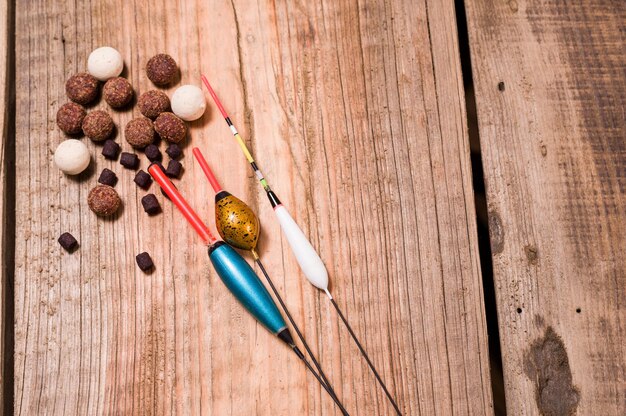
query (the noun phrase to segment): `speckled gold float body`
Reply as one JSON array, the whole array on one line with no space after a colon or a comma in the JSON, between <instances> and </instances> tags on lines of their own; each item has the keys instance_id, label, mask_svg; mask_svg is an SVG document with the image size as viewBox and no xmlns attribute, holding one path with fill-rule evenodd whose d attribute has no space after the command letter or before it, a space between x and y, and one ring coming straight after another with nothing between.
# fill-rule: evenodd
<instances>
[{"instance_id":1,"label":"speckled gold float body","mask_svg":"<svg viewBox=\"0 0 626 416\"><path fill-rule=\"evenodd\" d=\"M215 212L217 229L221 237L229 244L237 248L244 250L254 250L257 244L260 232L260 224L258 218L250 208L244 202L225 191L221 191L216 196L216 207Z\"/></svg>"}]
</instances>

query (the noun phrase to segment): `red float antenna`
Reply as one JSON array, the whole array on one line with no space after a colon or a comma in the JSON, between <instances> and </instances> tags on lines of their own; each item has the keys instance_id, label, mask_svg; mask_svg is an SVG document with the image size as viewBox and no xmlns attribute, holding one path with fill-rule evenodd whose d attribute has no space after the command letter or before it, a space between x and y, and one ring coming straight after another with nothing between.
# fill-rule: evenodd
<instances>
[{"instance_id":1,"label":"red float antenna","mask_svg":"<svg viewBox=\"0 0 626 416\"><path fill-rule=\"evenodd\" d=\"M155 180L161 187L170 199L185 217L206 244L211 245L218 241L213 235L197 214L192 208L157 164L152 164L148 169L148 171Z\"/></svg>"},{"instance_id":2,"label":"red float antenna","mask_svg":"<svg viewBox=\"0 0 626 416\"><path fill-rule=\"evenodd\" d=\"M210 167L207 162L199 148L194 147L192 152L198 163L205 174L213 189L216 194L223 190Z\"/></svg>"}]
</instances>

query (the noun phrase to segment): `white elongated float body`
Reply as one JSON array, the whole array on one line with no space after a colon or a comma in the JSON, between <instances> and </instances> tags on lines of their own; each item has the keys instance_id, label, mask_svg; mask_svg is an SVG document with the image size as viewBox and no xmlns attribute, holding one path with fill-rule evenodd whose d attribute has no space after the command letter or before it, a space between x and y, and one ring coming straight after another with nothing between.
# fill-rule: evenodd
<instances>
[{"instance_id":1,"label":"white elongated float body","mask_svg":"<svg viewBox=\"0 0 626 416\"><path fill-rule=\"evenodd\" d=\"M328 275L326 267L318 254L297 224L283 205L277 205L274 210L282 229L297 260L302 270L306 277L313 285L322 290L328 292Z\"/></svg>"}]
</instances>

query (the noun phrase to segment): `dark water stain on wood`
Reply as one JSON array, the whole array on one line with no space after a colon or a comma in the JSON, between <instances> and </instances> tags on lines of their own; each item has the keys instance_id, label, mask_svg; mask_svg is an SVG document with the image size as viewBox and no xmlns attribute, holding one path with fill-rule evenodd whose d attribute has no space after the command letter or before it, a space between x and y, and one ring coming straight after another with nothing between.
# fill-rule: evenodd
<instances>
[{"instance_id":1,"label":"dark water stain on wood","mask_svg":"<svg viewBox=\"0 0 626 416\"><path fill-rule=\"evenodd\" d=\"M543 337L535 341L525 355L524 362L524 370L526 374L533 382L535 386L535 399L540 413L545 416L563 416L575 414L576 409L580 400L580 394L577 388L572 384L572 375L566 349L562 340L551 327L547 327Z\"/></svg>"},{"instance_id":2,"label":"dark water stain on wood","mask_svg":"<svg viewBox=\"0 0 626 416\"><path fill-rule=\"evenodd\" d=\"M500 217L498 213L494 211L490 211L488 214L489 230L491 245L492 254L494 255L498 254L502 252L504 248L504 230L502 226L502 222Z\"/></svg>"},{"instance_id":3,"label":"dark water stain on wood","mask_svg":"<svg viewBox=\"0 0 626 416\"><path fill-rule=\"evenodd\" d=\"M527 260L530 265L535 265L538 263L538 259L539 255L537 247L533 245L525 245L524 250Z\"/></svg>"},{"instance_id":4,"label":"dark water stain on wood","mask_svg":"<svg viewBox=\"0 0 626 416\"><path fill-rule=\"evenodd\" d=\"M571 218L566 223L569 229L568 236L579 257L585 259L601 250L612 256L615 245L600 244L596 247L590 247L589 241L611 241L604 236L619 233L624 205L622 196L626 190L626 183L624 179L626 146L624 135L626 131L626 97L623 93L626 77L623 64L626 54L623 44L623 23L626 18L626 9L624 1L614 0L595 0L572 2L553 0L530 0L525 10L530 27L538 43L549 42L555 49L562 69L559 80L551 90L552 100L560 103L567 128L579 132L564 139L557 155L562 176L561 181L566 186L565 218ZM590 160L582 159L576 152L584 152ZM600 221L589 221L598 217Z\"/></svg>"}]
</instances>

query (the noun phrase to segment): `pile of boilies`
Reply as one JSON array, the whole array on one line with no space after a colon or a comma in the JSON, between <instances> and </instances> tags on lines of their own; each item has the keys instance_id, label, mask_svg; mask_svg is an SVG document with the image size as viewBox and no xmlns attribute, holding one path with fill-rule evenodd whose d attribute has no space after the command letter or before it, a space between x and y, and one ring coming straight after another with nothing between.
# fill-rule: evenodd
<instances>
[{"instance_id":1,"label":"pile of boilies","mask_svg":"<svg viewBox=\"0 0 626 416\"><path fill-rule=\"evenodd\" d=\"M130 82L121 76L124 66L121 54L112 47L102 47L93 51L88 58L87 71L72 75L65 83L66 95L71 101L58 108L56 119L59 129L71 137L83 134L97 144L102 144L101 154L105 159L118 160L124 168L135 171L139 168L140 160L136 151L142 151L150 162L158 163L170 178L179 178L182 173L182 165L178 159L183 155L179 144L188 136L185 121L195 121L204 114L206 102L201 89L193 85L182 85L173 94L171 100L165 92L153 88L141 94L136 102L142 116L129 120L124 129L124 138L134 152L121 152L121 147L114 139L116 127L111 115L103 109L87 111L87 107L95 106L101 96L111 109L118 111L130 109L134 103L135 92ZM122 199L114 188L118 180L116 173L105 167L99 175L98 184L88 193L87 200L90 209L99 217L108 217L114 215L122 205ZM91 162L90 149L80 140L71 138L61 142L55 151L54 160L58 168L68 175L77 175L85 171ZM173 58L166 54L158 54L148 60L145 68L148 79L159 88L174 84L179 76L178 66ZM145 212L149 215L157 214L162 210L155 194L149 193L140 199ZM134 182L146 192L152 184L151 175L139 169L134 176ZM78 241L67 231L59 237L58 241L67 251L72 252L79 246ZM136 256L137 265L144 271L150 271L154 266L149 254L144 252ZM165 151L170 158L166 169L161 163L162 155L158 143L161 138L169 144Z\"/></svg>"}]
</instances>

